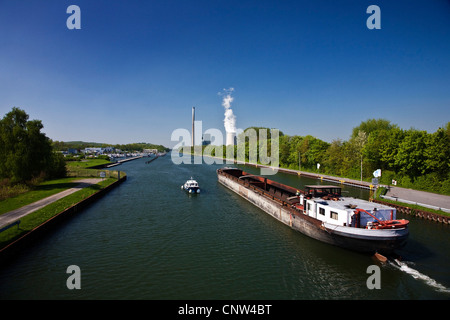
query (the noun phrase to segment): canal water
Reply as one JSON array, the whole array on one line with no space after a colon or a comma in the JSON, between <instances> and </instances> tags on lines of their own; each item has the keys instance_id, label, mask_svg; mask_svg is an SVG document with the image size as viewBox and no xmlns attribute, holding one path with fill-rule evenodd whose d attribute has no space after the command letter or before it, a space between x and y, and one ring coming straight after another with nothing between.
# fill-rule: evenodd
<instances>
[{"instance_id":1,"label":"canal water","mask_svg":"<svg viewBox=\"0 0 450 320\"><path fill-rule=\"evenodd\" d=\"M127 181L47 235L7 264L0 267L0 299L160 299L180 300L203 299L257 299L282 300L307 299L450 299L450 230L448 226L404 216L410 220L410 241L399 253L403 258L401 264L388 263L383 265L367 255L352 252L313 240L280 223L217 182L216 169L224 165L190 164L174 165L169 154L148 164L144 158L122 164L119 169L127 173ZM280 173L270 178L297 187L307 184L320 184L320 180L316 180ZM68 277L67 268L73 264L80 268L81 290L68 290L66 283ZM202 191L200 195L190 195L181 190L181 185L192 176L199 181ZM371 265L379 266L380 289L369 289L367 283L372 274ZM367 199L369 195L367 190L344 187L344 194ZM258 168L246 167L248 172L259 173Z\"/></svg>"}]
</instances>

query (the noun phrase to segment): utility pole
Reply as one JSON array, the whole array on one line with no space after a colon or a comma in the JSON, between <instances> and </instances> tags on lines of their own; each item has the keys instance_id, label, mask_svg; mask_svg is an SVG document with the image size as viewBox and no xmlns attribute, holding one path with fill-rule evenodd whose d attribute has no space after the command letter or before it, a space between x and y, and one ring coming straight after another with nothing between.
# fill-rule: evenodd
<instances>
[{"instance_id":1,"label":"utility pole","mask_svg":"<svg viewBox=\"0 0 450 320\"><path fill-rule=\"evenodd\" d=\"M357 145L359 148L360 156L361 164L360 162L361 167L361 171L360 176L361 181L362 181L363 171L363 149L367 141L367 136L366 132L360 130L358 131L358 135L356 138Z\"/></svg>"},{"instance_id":2,"label":"utility pole","mask_svg":"<svg viewBox=\"0 0 450 320\"><path fill-rule=\"evenodd\" d=\"M361 169L360 173L361 177L361 181L362 181L363 167L363 156L361 151Z\"/></svg>"},{"instance_id":3,"label":"utility pole","mask_svg":"<svg viewBox=\"0 0 450 320\"><path fill-rule=\"evenodd\" d=\"M195 107L192 107L192 141L191 143L192 147L192 151L193 151L195 140L194 135L195 127L194 129L195 117Z\"/></svg>"}]
</instances>

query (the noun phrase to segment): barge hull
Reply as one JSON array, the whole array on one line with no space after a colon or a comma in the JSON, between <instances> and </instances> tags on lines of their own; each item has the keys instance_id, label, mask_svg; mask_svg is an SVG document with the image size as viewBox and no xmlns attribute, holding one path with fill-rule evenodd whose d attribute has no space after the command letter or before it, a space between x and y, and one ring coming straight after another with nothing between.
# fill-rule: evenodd
<instances>
[{"instance_id":1,"label":"barge hull","mask_svg":"<svg viewBox=\"0 0 450 320\"><path fill-rule=\"evenodd\" d=\"M354 251L366 253L373 253L377 252L385 254L389 254L405 244L407 236L401 235L391 240L381 239L377 240L352 238L341 234L331 228L325 227L323 223L275 200L269 196L265 195L263 191L255 188L248 188L242 180L225 173L218 172L218 182L229 189L242 197L271 216L284 224L301 233L314 239L333 245Z\"/></svg>"}]
</instances>

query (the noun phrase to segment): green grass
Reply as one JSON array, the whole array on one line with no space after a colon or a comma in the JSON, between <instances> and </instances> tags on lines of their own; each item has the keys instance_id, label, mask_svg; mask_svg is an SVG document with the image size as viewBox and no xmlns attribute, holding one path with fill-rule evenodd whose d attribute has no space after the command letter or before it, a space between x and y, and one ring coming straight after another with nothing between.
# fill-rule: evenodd
<instances>
[{"instance_id":1,"label":"green grass","mask_svg":"<svg viewBox=\"0 0 450 320\"><path fill-rule=\"evenodd\" d=\"M66 165L70 168L88 168L92 167L106 164L110 164L111 162L107 160L103 159L86 159L88 160L74 161L70 161L66 162Z\"/></svg>"},{"instance_id":2,"label":"green grass","mask_svg":"<svg viewBox=\"0 0 450 320\"><path fill-rule=\"evenodd\" d=\"M78 178L70 177L72 178L66 178L54 180L47 181L40 184L29 191L7 199L0 201L0 214L8 212L42 199L70 188L74 187L78 183L72 182Z\"/></svg>"},{"instance_id":3,"label":"green grass","mask_svg":"<svg viewBox=\"0 0 450 320\"><path fill-rule=\"evenodd\" d=\"M53 203L22 218L19 226L14 226L0 233L0 248L2 248L51 218L68 208L97 192L116 181L118 179L110 178L102 181L97 184L84 188Z\"/></svg>"}]
</instances>

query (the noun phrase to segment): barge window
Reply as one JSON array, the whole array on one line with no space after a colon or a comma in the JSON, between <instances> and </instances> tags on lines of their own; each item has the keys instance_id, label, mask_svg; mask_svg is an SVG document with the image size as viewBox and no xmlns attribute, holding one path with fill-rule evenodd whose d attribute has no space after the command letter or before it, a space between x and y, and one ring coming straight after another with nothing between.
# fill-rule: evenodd
<instances>
[{"instance_id":1,"label":"barge window","mask_svg":"<svg viewBox=\"0 0 450 320\"><path fill-rule=\"evenodd\" d=\"M319 208L319 214L324 215L325 215L325 209L323 208Z\"/></svg>"},{"instance_id":2,"label":"barge window","mask_svg":"<svg viewBox=\"0 0 450 320\"><path fill-rule=\"evenodd\" d=\"M336 212L331 211L330 213L330 217L333 219L338 220L338 213Z\"/></svg>"}]
</instances>

